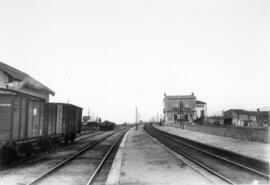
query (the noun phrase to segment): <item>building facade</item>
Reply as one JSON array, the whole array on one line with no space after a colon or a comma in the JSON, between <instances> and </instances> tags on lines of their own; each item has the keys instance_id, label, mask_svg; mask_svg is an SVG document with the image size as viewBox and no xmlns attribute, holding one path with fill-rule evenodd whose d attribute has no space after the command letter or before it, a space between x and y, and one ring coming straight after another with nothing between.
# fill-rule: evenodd
<instances>
[{"instance_id":1,"label":"building facade","mask_svg":"<svg viewBox=\"0 0 270 185\"><path fill-rule=\"evenodd\" d=\"M49 95L54 95L55 93L50 89L27 74L21 71L1 62L0 63L0 89L5 89L17 91L21 93L22 93L34 96L42 99L48 102L49 100Z\"/></svg>"},{"instance_id":2,"label":"building facade","mask_svg":"<svg viewBox=\"0 0 270 185\"><path fill-rule=\"evenodd\" d=\"M182 122L191 122L196 119L196 98L194 94L192 93L191 95L171 96L164 94L164 107L163 111L164 113L164 117L165 125L170 124L179 124Z\"/></svg>"},{"instance_id":3,"label":"building facade","mask_svg":"<svg viewBox=\"0 0 270 185\"><path fill-rule=\"evenodd\" d=\"M202 101L196 100L196 108L195 106L196 114L196 119L203 118L207 117L207 105L206 103Z\"/></svg>"},{"instance_id":4,"label":"building facade","mask_svg":"<svg viewBox=\"0 0 270 185\"><path fill-rule=\"evenodd\" d=\"M242 126L264 127L269 127L269 125L270 111L260 111L258 108L257 111L249 111L241 109L231 109L224 112L224 123L225 125Z\"/></svg>"},{"instance_id":5,"label":"building facade","mask_svg":"<svg viewBox=\"0 0 270 185\"><path fill-rule=\"evenodd\" d=\"M207 123L215 125L224 125L224 117L222 116L210 116L206 118L205 121Z\"/></svg>"}]
</instances>

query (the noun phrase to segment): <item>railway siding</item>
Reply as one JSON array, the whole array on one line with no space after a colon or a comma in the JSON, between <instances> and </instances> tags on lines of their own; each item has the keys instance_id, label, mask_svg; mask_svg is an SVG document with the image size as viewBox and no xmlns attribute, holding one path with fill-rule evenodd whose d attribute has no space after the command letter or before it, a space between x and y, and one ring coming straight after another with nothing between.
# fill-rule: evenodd
<instances>
[{"instance_id":1,"label":"railway siding","mask_svg":"<svg viewBox=\"0 0 270 185\"><path fill-rule=\"evenodd\" d=\"M189 140L201 143L210 147L214 147L232 154L234 153L249 158L260 161L264 163L266 162L269 163L270 161L269 155L270 153L270 144L255 142L246 141L238 139L233 138L225 137L209 134L193 131L167 126L155 126L155 128L159 129L162 131L168 132L168 133L176 135Z\"/></svg>"},{"instance_id":2,"label":"railway siding","mask_svg":"<svg viewBox=\"0 0 270 185\"><path fill-rule=\"evenodd\" d=\"M95 133L87 135L85 135L81 138L77 138L78 140L73 145L69 145L65 147L59 147L45 155L45 154L33 160L9 169L1 171L0 176L1 182L0 180L0 185L13 184L21 183L22 184L26 184L32 181L43 173L44 173L55 166L68 158L78 151L85 147L88 143L101 138L112 133L112 131L104 133L104 132Z\"/></svg>"},{"instance_id":3,"label":"railway siding","mask_svg":"<svg viewBox=\"0 0 270 185\"><path fill-rule=\"evenodd\" d=\"M152 127L146 126L146 131L162 143L178 153L184 156L198 165L206 169L210 172L223 179L231 184L247 184L251 183L255 180L259 182L260 184L269 183L269 164L261 163L257 160L248 158L237 154L228 152L212 147L190 140L165 132L159 130ZM245 162L243 165L243 160Z\"/></svg>"}]
</instances>

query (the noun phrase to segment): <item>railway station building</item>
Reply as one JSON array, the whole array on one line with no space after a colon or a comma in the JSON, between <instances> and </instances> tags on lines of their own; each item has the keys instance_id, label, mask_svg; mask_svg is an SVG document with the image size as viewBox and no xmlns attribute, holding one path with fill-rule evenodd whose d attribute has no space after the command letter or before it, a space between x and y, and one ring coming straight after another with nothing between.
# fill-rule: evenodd
<instances>
[{"instance_id":1,"label":"railway station building","mask_svg":"<svg viewBox=\"0 0 270 185\"><path fill-rule=\"evenodd\" d=\"M183 123L191 123L195 120L201 117L206 117L207 115L207 105L206 103L202 101L196 100L196 96L192 92L191 95L168 95L164 94L164 101L163 99L164 107L163 111L164 113L164 117L165 125L179 125Z\"/></svg>"},{"instance_id":2,"label":"railway station building","mask_svg":"<svg viewBox=\"0 0 270 185\"><path fill-rule=\"evenodd\" d=\"M195 112L196 104L196 98L193 92L191 95L185 95L169 96L165 94L164 95L164 107L163 111L164 113L165 125L181 124L180 123L181 121L190 122L192 122L195 118L196 120L196 110Z\"/></svg>"}]
</instances>

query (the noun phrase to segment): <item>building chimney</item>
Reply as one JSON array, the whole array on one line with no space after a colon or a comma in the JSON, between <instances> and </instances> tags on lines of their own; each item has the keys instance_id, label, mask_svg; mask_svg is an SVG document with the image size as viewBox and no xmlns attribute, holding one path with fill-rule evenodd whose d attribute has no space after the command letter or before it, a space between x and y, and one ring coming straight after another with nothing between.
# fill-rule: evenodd
<instances>
[{"instance_id":1,"label":"building chimney","mask_svg":"<svg viewBox=\"0 0 270 185\"><path fill-rule=\"evenodd\" d=\"M257 112L260 112L260 110L261 109L257 108Z\"/></svg>"},{"instance_id":2,"label":"building chimney","mask_svg":"<svg viewBox=\"0 0 270 185\"><path fill-rule=\"evenodd\" d=\"M192 91L191 95L194 96L194 93Z\"/></svg>"}]
</instances>

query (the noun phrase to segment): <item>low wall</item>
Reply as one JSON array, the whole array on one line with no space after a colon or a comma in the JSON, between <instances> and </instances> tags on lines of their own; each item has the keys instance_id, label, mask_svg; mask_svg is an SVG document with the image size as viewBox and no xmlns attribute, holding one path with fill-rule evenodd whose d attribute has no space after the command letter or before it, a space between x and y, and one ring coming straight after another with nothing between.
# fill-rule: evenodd
<instances>
[{"instance_id":1,"label":"low wall","mask_svg":"<svg viewBox=\"0 0 270 185\"><path fill-rule=\"evenodd\" d=\"M269 133L269 129L268 128L264 128L244 127L240 127L224 126L204 125L193 125L189 124L191 125L185 125L184 128L187 129L200 132L207 133L215 135L230 137L244 140L255 141L259 142L270 143Z\"/></svg>"}]
</instances>

